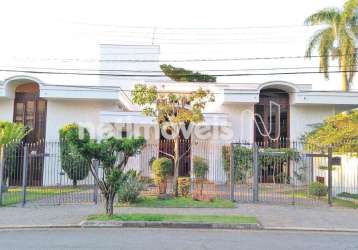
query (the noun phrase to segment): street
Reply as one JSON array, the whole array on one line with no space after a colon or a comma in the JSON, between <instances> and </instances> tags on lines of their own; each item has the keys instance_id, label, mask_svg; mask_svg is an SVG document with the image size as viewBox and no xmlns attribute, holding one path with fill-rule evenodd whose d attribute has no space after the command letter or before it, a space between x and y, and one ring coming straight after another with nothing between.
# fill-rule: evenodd
<instances>
[{"instance_id":1,"label":"street","mask_svg":"<svg viewBox=\"0 0 358 250\"><path fill-rule=\"evenodd\" d=\"M42 230L7 230L0 231L0 249L144 249L148 250L169 249L196 249L263 249L267 250L272 249L278 250L283 249L323 249L327 250L332 249L358 249L358 235L351 233L329 233L266 231L193 230L175 229L136 229L64 229Z\"/></svg>"}]
</instances>

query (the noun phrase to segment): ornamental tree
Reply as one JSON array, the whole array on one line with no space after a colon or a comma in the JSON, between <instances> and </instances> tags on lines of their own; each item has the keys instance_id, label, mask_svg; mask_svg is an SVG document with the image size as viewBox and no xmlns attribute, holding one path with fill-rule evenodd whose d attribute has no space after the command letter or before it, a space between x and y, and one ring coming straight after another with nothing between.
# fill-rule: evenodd
<instances>
[{"instance_id":1,"label":"ornamental tree","mask_svg":"<svg viewBox=\"0 0 358 250\"><path fill-rule=\"evenodd\" d=\"M171 158L174 164L174 186L173 188L175 196L178 196L178 184L179 162L191 149L190 145L185 153L180 154L179 146L180 140L180 129L187 128L191 124L196 124L201 122L204 120L203 111L207 103L214 101L214 96L208 91L201 88L193 92L187 93L161 92L154 86L148 86L141 84L137 84L132 92L132 101L143 108L143 113L147 116L154 117L162 131L171 135L168 139L172 139L174 142L174 153L172 154L160 151L163 154Z\"/></svg>"},{"instance_id":2,"label":"ornamental tree","mask_svg":"<svg viewBox=\"0 0 358 250\"><path fill-rule=\"evenodd\" d=\"M322 123L318 125L310 132L306 134L303 138L305 142L307 149L314 150L320 150L325 149L329 146L332 146L335 153L339 153L343 154L348 153L358 154L358 108L349 112L345 112L332 116L328 118Z\"/></svg>"},{"instance_id":3,"label":"ornamental tree","mask_svg":"<svg viewBox=\"0 0 358 250\"><path fill-rule=\"evenodd\" d=\"M198 82L216 82L216 77L209 75L191 71L192 70L187 70L183 68L178 68L168 64L162 64L160 67L164 74L173 80L177 81Z\"/></svg>"},{"instance_id":4,"label":"ornamental tree","mask_svg":"<svg viewBox=\"0 0 358 250\"><path fill-rule=\"evenodd\" d=\"M135 138L129 138L117 139L113 137L100 140L102 141L91 140L88 134L84 132L84 136L80 138L79 127L73 127L71 133L67 133L66 138L76 149L87 162L89 165L89 169L95 180L105 199L105 206L107 216L113 216L113 210L114 200L116 193L123 183L127 181L128 175L123 170L127 163L129 158L139 153L146 143L143 137ZM101 165L103 170L103 174L99 174L97 164Z\"/></svg>"}]
</instances>

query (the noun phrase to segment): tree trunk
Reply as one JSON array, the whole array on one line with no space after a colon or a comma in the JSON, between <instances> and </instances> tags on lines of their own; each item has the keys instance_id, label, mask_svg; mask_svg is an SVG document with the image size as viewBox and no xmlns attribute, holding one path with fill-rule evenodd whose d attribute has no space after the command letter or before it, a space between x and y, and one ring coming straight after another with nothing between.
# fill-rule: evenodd
<instances>
[{"instance_id":1,"label":"tree trunk","mask_svg":"<svg viewBox=\"0 0 358 250\"><path fill-rule=\"evenodd\" d=\"M73 186L76 187L77 185L77 180L75 178L73 181Z\"/></svg>"},{"instance_id":2,"label":"tree trunk","mask_svg":"<svg viewBox=\"0 0 358 250\"><path fill-rule=\"evenodd\" d=\"M105 199L106 199L105 203L106 215L110 217L113 216L113 210L114 204L115 192L111 191L105 195Z\"/></svg>"},{"instance_id":3,"label":"tree trunk","mask_svg":"<svg viewBox=\"0 0 358 250\"><path fill-rule=\"evenodd\" d=\"M179 166L179 159L180 155L179 146L180 141L178 136L174 141L174 169L173 184L173 188L174 196L177 197L178 197L178 184Z\"/></svg>"},{"instance_id":4,"label":"tree trunk","mask_svg":"<svg viewBox=\"0 0 358 250\"><path fill-rule=\"evenodd\" d=\"M342 73L342 91L347 92L349 91L349 86L347 76L347 72L343 72ZM345 71L346 70L344 66L344 68L343 71Z\"/></svg>"}]
</instances>

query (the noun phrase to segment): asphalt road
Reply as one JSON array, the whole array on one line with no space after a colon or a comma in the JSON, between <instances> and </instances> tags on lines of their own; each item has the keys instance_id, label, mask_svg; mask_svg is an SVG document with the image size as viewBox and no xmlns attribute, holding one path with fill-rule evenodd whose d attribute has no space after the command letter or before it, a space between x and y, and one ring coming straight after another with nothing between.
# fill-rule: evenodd
<instances>
[{"instance_id":1,"label":"asphalt road","mask_svg":"<svg viewBox=\"0 0 358 250\"><path fill-rule=\"evenodd\" d=\"M358 249L358 234L342 233L322 233L300 232L261 231L198 230L170 229L61 229L57 230L24 230L0 231L0 249L113 249L143 249L147 250L182 249L188 250L193 249L263 249L268 250L293 249L316 250L320 249L329 250L346 249L353 250Z\"/></svg>"}]
</instances>

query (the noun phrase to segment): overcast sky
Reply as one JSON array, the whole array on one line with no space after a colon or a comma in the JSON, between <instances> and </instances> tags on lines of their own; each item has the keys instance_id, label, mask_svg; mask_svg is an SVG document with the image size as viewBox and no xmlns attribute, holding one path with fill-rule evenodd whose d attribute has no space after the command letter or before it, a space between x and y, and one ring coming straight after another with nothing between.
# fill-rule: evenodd
<instances>
[{"instance_id":1,"label":"overcast sky","mask_svg":"<svg viewBox=\"0 0 358 250\"><path fill-rule=\"evenodd\" d=\"M46 59L60 58L76 58L81 59L98 57L98 44L105 43L132 44L161 44L161 59L220 58L282 56L303 56L307 40L316 28L302 27L305 17L321 8L341 5L343 0L302 0L298 1L278 0L265 1L261 0L223 0L219 1L203 0L189 0L173 1L167 0L91 1L71 0L31 1L1 0L0 24L1 38L0 42L1 66L19 66L50 65L54 63ZM318 67L317 61L293 60L257 61L189 63L175 63L175 65L199 70L212 69L229 69L287 67ZM285 80L297 83L313 83L316 89L340 89L340 77L335 74L328 83L321 75L258 77L240 77L220 79L221 81L240 82L262 82L272 80ZM69 67L65 62L56 63L56 67ZM157 28L153 40L153 26ZM123 28L123 26L136 26L136 28ZM172 29L174 28L190 28L188 29Z\"/></svg>"}]
</instances>

